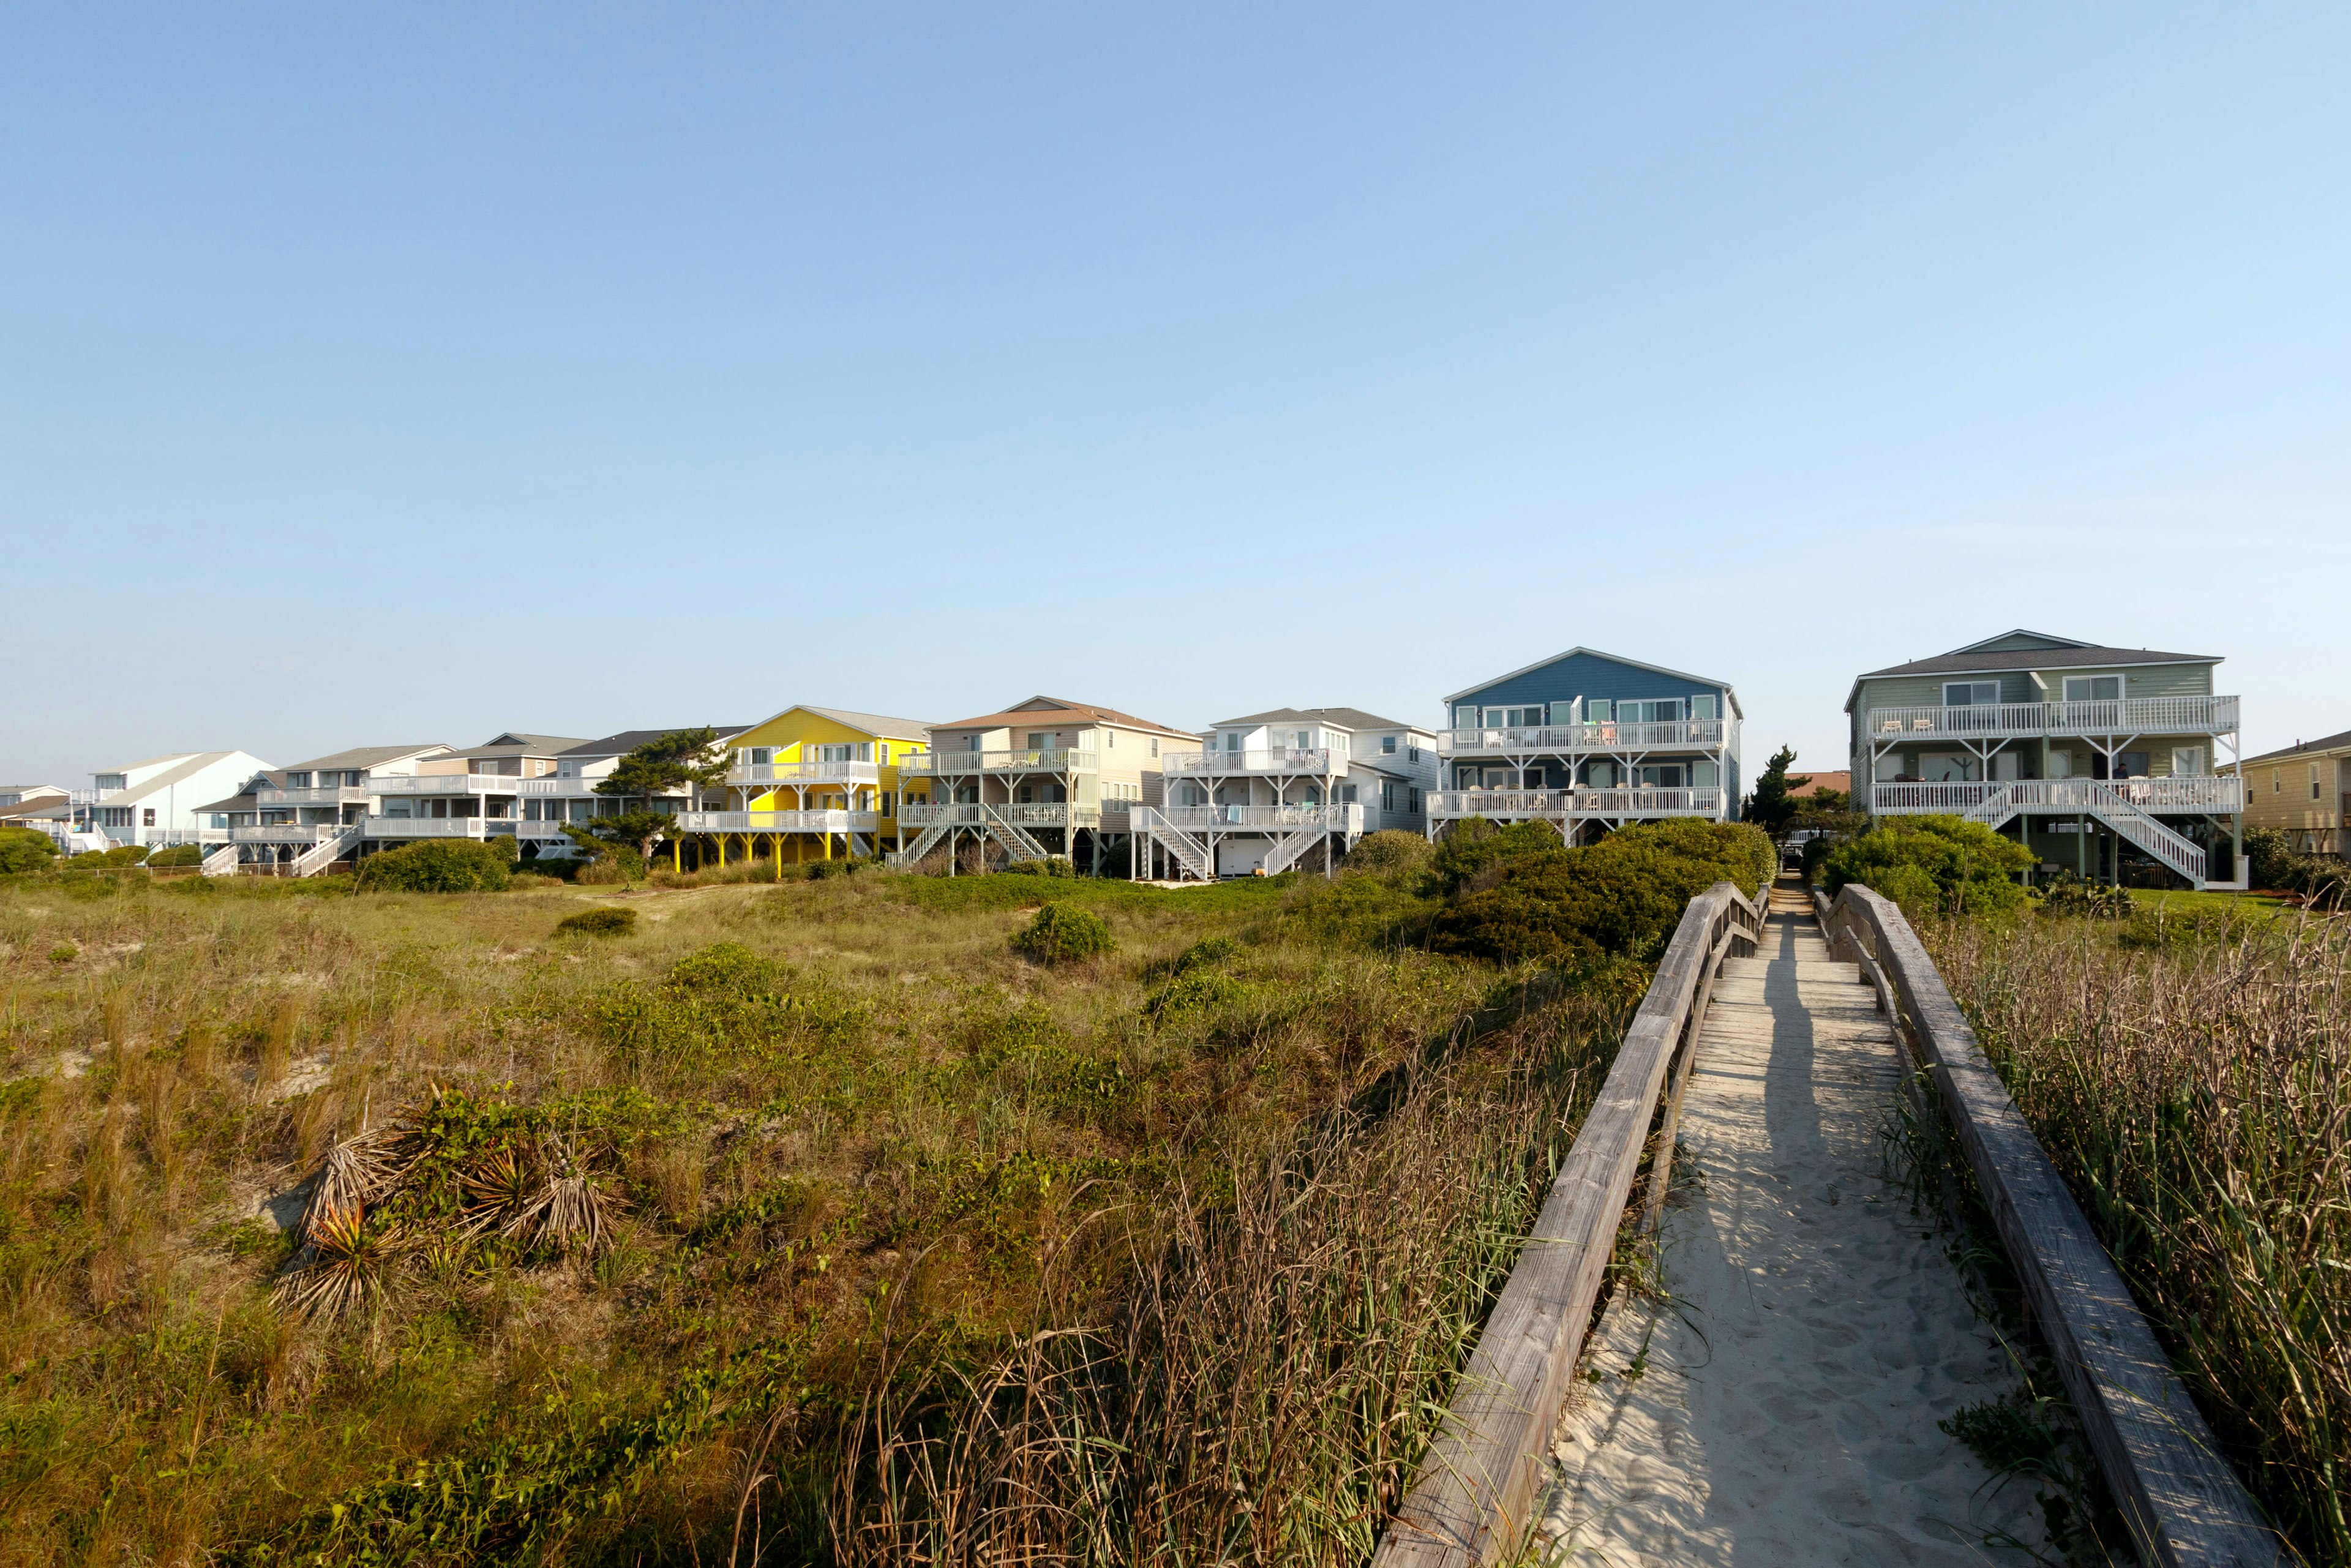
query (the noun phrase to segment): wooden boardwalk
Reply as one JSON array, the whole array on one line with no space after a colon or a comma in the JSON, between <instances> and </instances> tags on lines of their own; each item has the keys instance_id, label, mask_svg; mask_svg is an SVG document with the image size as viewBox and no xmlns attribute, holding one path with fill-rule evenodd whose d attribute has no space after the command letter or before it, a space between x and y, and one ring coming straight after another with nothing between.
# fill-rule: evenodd
<instances>
[{"instance_id":1,"label":"wooden boardwalk","mask_svg":"<svg viewBox=\"0 0 2351 1568\"><path fill-rule=\"evenodd\" d=\"M2032 1561L2027 1551L1992 1543L2004 1535L2043 1548L2031 1484L1998 1487L1971 1454L1936 1425L1963 1406L2009 1391L2017 1383L2004 1353L1974 1314L1941 1242L1887 1180L1883 1140L1899 1093L1896 1036L1855 964L1834 962L1807 903L1778 889L1759 955L1726 960L1704 1023L1680 1125L1684 1155L1659 1252L1664 1298L1619 1291L1587 1350L1588 1371L1562 1425L1544 1533L1568 1562L1625 1564L1972 1563Z\"/></svg>"}]
</instances>

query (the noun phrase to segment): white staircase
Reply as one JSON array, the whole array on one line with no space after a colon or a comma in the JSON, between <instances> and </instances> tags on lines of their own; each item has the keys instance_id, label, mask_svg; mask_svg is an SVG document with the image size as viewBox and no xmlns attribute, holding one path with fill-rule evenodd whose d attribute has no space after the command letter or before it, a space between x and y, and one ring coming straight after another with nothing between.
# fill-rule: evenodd
<instances>
[{"instance_id":1,"label":"white staircase","mask_svg":"<svg viewBox=\"0 0 2351 1568\"><path fill-rule=\"evenodd\" d=\"M1264 873L1270 876L1290 870L1309 847L1327 837L1327 830L1320 826L1299 828L1286 835L1267 852L1262 863Z\"/></svg>"},{"instance_id":2,"label":"white staircase","mask_svg":"<svg viewBox=\"0 0 2351 1568\"><path fill-rule=\"evenodd\" d=\"M893 852L886 859L892 866L904 869L917 865L952 830L946 823L933 825L924 830L911 844L902 851Z\"/></svg>"},{"instance_id":3,"label":"white staircase","mask_svg":"<svg viewBox=\"0 0 2351 1568\"><path fill-rule=\"evenodd\" d=\"M1050 858L1050 852L1024 829L1007 820L993 806L984 807L987 830L1006 850L1014 862L1039 861Z\"/></svg>"},{"instance_id":4,"label":"white staircase","mask_svg":"<svg viewBox=\"0 0 2351 1568\"><path fill-rule=\"evenodd\" d=\"M201 864L202 873L206 876L235 875L239 871L240 848L234 843L225 843L205 854Z\"/></svg>"},{"instance_id":5,"label":"white staircase","mask_svg":"<svg viewBox=\"0 0 2351 1568\"><path fill-rule=\"evenodd\" d=\"M1964 812L1964 818L1997 830L2021 812L2085 814L2092 817L2187 879L2199 891L2208 886L2208 858L2204 850L2098 779L2017 780L2004 784Z\"/></svg>"},{"instance_id":6,"label":"white staircase","mask_svg":"<svg viewBox=\"0 0 2351 1568\"><path fill-rule=\"evenodd\" d=\"M286 873L299 878L321 873L337 862L355 852L363 836L362 825L350 823L334 837L323 840L300 854L286 869Z\"/></svg>"},{"instance_id":7,"label":"white staircase","mask_svg":"<svg viewBox=\"0 0 2351 1568\"><path fill-rule=\"evenodd\" d=\"M1183 870L1199 881L1215 881L1213 860L1208 845L1186 831L1168 824L1159 810L1138 807L1131 812L1131 821L1134 830L1166 850ZM1139 876L1144 869L1138 862L1134 872Z\"/></svg>"}]
</instances>

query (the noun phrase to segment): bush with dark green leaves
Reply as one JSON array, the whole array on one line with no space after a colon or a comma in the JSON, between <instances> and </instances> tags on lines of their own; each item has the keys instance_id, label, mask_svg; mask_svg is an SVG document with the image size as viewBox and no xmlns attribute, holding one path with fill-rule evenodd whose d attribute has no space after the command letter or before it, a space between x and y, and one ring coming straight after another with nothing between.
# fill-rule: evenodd
<instances>
[{"instance_id":1,"label":"bush with dark green leaves","mask_svg":"<svg viewBox=\"0 0 2351 1568\"><path fill-rule=\"evenodd\" d=\"M1050 855L1040 860L1013 862L1003 868L1003 874L1024 875L1062 879L1074 878L1077 874L1073 862L1064 856Z\"/></svg>"},{"instance_id":2,"label":"bush with dark green leaves","mask_svg":"<svg viewBox=\"0 0 2351 1568\"><path fill-rule=\"evenodd\" d=\"M104 851L83 852L71 856L67 863L76 870L109 870L133 867L144 862L150 851L142 846L121 846Z\"/></svg>"},{"instance_id":3,"label":"bush with dark green leaves","mask_svg":"<svg viewBox=\"0 0 2351 1568\"><path fill-rule=\"evenodd\" d=\"M1011 944L1015 951L1039 963L1054 964L1082 959L1111 951L1114 945L1108 925L1098 916L1083 909L1067 904L1049 903L1039 908L1029 925L1015 934Z\"/></svg>"},{"instance_id":4,"label":"bush with dark green leaves","mask_svg":"<svg viewBox=\"0 0 2351 1568\"><path fill-rule=\"evenodd\" d=\"M2243 843L2252 887L2267 891L2294 893L2326 902L2340 899L2351 903L2351 865L2340 859L2303 853L2294 849L2289 835L2277 829L2253 828L2245 831Z\"/></svg>"},{"instance_id":5,"label":"bush with dark green leaves","mask_svg":"<svg viewBox=\"0 0 2351 1568\"><path fill-rule=\"evenodd\" d=\"M165 869L201 865L204 852L200 845L186 844L173 846L156 851L149 855L143 863L150 868Z\"/></svg>"},{"instance_id":6,"label":"bush with dark green leaves","mask_svg":"<svg viewBox=\"0 0 2351 1568\"><path fill-rule=\"evenodd\" d=\"M1462 892L1431 924L1429 945L1436 951L1510 964L1529 960L1587 963L1611 955L1652 963L1663 951L1690 899L1719 882L1729 880L1751 898L1764 886L1776 868L1769 838L1750 826L1687 821L1636 826L1617 831L1593 845L1570 849L1552 846L1512 854L1495 852L1530 841L1517 827L1479 836L1453 865L1469 865L1466 875L1448 867L1441 849L1438 867Z\"/></svg>"},{"instance_id":7,"label":"bush with dark green leaves","mask_svg":"<svg viewBox=\"0 0 2351 1568\"><path fill-rule=\"evenodd\" d=\"M1392 879L1413 877L1426 871L1437 853L1435 846L1420 834L1396 830L1382 830L1363 837L1347 854L1342 867L1343 875L1376 875Z\"/></svg>"},{"instance_id":8,"label":"bush with dark green leaves","mask_svg":"<svg viewBox=\"0 0 2351 1568\"><path fill-rule=\"evenodd\" d=\"M507 890L512 872L512 854L499 841L449 840L423 841L367 856L358 870L356 887L362 892L450 893Z\"/></svg>"},{"instance_id":9,"label":"bush with dark green leaves","mask_svg":"<svg viewBox=\"0 0 2351 1568\"><path fill-rule=\"evenodd\" d=\"M2062 873L2040 892L2039 913L2049 916L2109 919L2126 919L2134 914L2137 906L2126 889L2085 880L2070 872Z\"/></svg>"},{"instance_id":10,"label":"bush with dark green leaves","mask_svg":"<svg viewBox=\"0 0 2351 1568\"><path fill-rule=\"evenodd\" d=\"M2017 878L2036 862L2032 851L1980 824L1952 816L1917 816L1894 819L1838 845L1824 857L1818 885L1832 897L1848 883L1858 883L1895 901L1914 919L1928 914L1971 916L2013 914L2025 907L2028 896Z\"/></svg>"},{"instance_id":11,"label":"bush with dark green leaves","mask_svg":"<svg viewBox=\"0 0 2351 1568\"><path fill-rule=\"evenodd\" d=\"M16 828L0 828L0 874L41 871L49 867L56 853L55 842L48 835L33 830Z\"/></svg>"},{"instance_id":12,"label":"bush with dark green leaves","mask_svg":"<svg viewBox=\"0 0 2351 1568\"><path fill-rule=\"evenodd\" d=\"M613 907L598 907L572 915L560 920L556 926L556 934L597 936L616 936L632 934L638 923L638 913L632 909Z\"/></svg>"}]
</instances>

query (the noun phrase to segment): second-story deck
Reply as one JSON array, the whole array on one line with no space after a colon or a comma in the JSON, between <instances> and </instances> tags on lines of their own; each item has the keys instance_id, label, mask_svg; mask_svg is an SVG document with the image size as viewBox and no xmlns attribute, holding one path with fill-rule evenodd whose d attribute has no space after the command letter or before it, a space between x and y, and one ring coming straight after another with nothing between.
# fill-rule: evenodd
<instances>
[{"instance_id":1,"label":"second-story deck","mask_svg":"<svg viewBox=\"0 0 2351 1568\"><path fill-rule=\"evenodd\" d=\"M2244 810L2243 783L2237 776L2156 777L2107 780L2083 779L2062 779L1877 783L1871 788L1871 810L1883 814L1967 814L1998 797L2019 811L2060 814L2093 810L2116 798L2150 814L2234 814Z\"/></svg>"},{"instance_id":2,"label":"second-story deck","mask_svg":"<svg viewBox=\"0 0 2351 1568\"><path fill-rule=\"evenodd\" d=\"M1437 737L1439 758L1499 758L1542 755L1613 754L1678 749L1705 751L1729 745L1733 721L1716 718L1643 722L1605 721L1522 727L1487 726L1438 731Z\"/></svg>"},{"instance_id":3,"label":"second-story deck","mask_svg":"<svg viewBox=\"0 0 2351 1568\"><path fill-rule=\"evenodd\" d=\"M806 810L725 811L704 810L678 812L674 819L682 832L730 833L875 833L880 830L881 817L874 811L811 809Z\"/></svg>"},{"instance_id":4,"label":"second-story deck","mask_svg":"<svg viewBox=\"0 0 2351 1568\"><path fill-rule=\"evenodd\" d=\"M1160 759L1163 774L1171 777L1208 777L1250 775L1327 775L1333 769L1333 751L1326 747L1275 747L1240 750L1207 748L1200 751L1164 753ZM1342 772L1346 768L1346 758L1341 755L1336 765Z\"/></svg>"},{"instance_id":5,"label":"second-story deck","mask_svg":"<svg viewBox=\"0 0 2351 1568\"><path fill-rule=\"evenodd\" d=\"M1430 791L1426 800L1432 821L1481 817L1519 820L1621 820L1681 817L1722 818L1727 803L1725 792L1718 788L1593 788L1570 789L1464 789Z\"/></svg>"},{"instance_id":6,"label":"second-story deck","mask_svg":"<svg viewBox=\"0 0 2351 1568\"><path fill-rule=\"evenodd\" d=\"M1029 829L1100 829L1106 811L1118 816L1124 815L1130 802L1115 802L1112 807L1067 802L998 803L951 802L934 803L901 803L897 819L902 827L914 831L935 827L984 829L993 823Z\"/></svg>"},{"instance_id":7,"label":"second-story deck","mask_svg":"<svg viewBox=\"0 0 2351 1568\"><path fill-rule=\"evenodd\" d=\"M374 791L373 787L338 786L281 789L265 786L254 791L257 804L264 807L335 806L367 803Z\"/></svg>"},{"instance_id":8,"label":"second-story deck","mask_svg":"<svg viewBox=\"0 0 2351 1568\"><path fill-rule=\"evenodd\" d=\"M2121 735L2215 736L2237 733L2241 699L2234 695L2178 695L2148 697L1959 706L1873 708L1865 712L1862 733L1868 743L1882 747L1897 741L1952 739L1970 740L2055 737L2102 737Z\"/></svg>"},{"instance_id":9,"label":"second-story deck","mask_svg":"<svg viewBox=\"0 0 2351 1568\"><path fill-rule=\"evenodd\" d=\"M1287 832L1308 827L1358 835L1363 830L1364 809L1361 804L1343 803L1327 805L1211 805L1166 807L1158 810L1159 819L1172 827L1197 832L1265 831Z\"/></svg>"},{"instance_id":10,"label":"second-story deck","mask_svg":"<svg viewBox=\"0 0 2351 1568\"><path fill-rule=\"evenodd\" d=\"M725 779L728 786L758 789L779 787L793 788L824 785L879 785L880 765L870 761L817 761L755 764L738 762L730 768Z\"/></svg>"},{"instance_id":11,"label":"second-story deck","mask_svg":"<svg viewBox=\"0 0 2351 1568\"><path fill-rule=\"evenodd\" d=\"M1071 748L1040 748L1006 750L940 750L911 755L901 764L902 773L917 777L955 777L987 773L1029 773L1065 774L1099 771L1099 756L1094 750Z\"/></svg>"}]
</instances>

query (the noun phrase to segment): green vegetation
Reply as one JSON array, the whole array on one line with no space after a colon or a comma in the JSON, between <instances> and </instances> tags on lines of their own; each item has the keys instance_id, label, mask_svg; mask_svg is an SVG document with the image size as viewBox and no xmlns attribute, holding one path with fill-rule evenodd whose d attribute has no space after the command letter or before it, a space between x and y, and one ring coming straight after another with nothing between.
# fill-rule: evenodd
<instances>
[{"instance_id":1,"label":"green vegetation","mask_svg":"<svg viewBox=\"0 0 2351 1568\"><path fill-rule=\"evenodd\" d=\"M569 888L420 896L375 869L364 899L349 880L23 875L0 892L0 1553L12 1561L875 1563L918 1557L1359 1561L1411 1476L1460 1362L1640 994L1637 968L1546 982L1389 940L1396 917L1443 906L1426 846L1387 845L1339 883L1280 876L1174 892L1082 878L852 876L648 892L632 940L592 949L550 934L580 903ZM1061 922L1099 921L1115 946L1082 964L1031 964L1010 948L1049 894ZM438 863L496 885L505 859Z\"/></svg>"},{"instance_id":2,"label":"green vegetation","mask_svg":"<svg viewBox=\"0 0 2351 1568\"><path fill-rule=\"evenodd\" d=\"M69 857L67 863L74 868L85 870L109 870L136 867L146 861L149 852L145 846L120 846L110 850L81 852Z\"/></svg>"},{"instance_id":3,"label":"green vegetation","mask_svg":"<svg viewBox=\"0 0 2351 1568\"><path fill-rule=\"evenodd\" d=\"M1742 820L1757 827L1777 841L1786 835L1799 810L1799 801L1790 795L1791 789L1811 782L1810 776L1790 776L1789 769L1797 758L1794 749L1783 746L1772 756L1763 771L1757 777L1754 789L1742 805Z\"/></svg>"},{"instance_id":4,"label":"green vegetation","mask_svg":"<svg viewBox=\"0 0 2351 1568\"><path fill-rule=\"evenodd\" d=\"M1113 951L1114 944L1109 926L1102 918L1085 910L1058 903L1049 903L1039 908L1029 924L1015 934L1010 943L1014 950L1040 963L1053 964L1092 957Z\"/></svg>"},{"instance_id":5,"label":"green vegetation","mask_svg":"<svg viewBox=\"0 0 2351 1568\"><path fill-rule=\"evenodd\" d=\"M153 870L201 866L204 852L201 846L194 844L183 844L159 850L147 856L143 863Z\"/></svg>"},{"instance_id":6,"label":"green vegetation","mask_svg":"<svg viewBox=\"0 0 2351 1568\"><path fill-rule=\"evenodd\" d=\"M34 830L16 828L0 828L0 875L42 871L48 868L56 853L56 842L47 834Z\"/></svg>"},{"instance_id":7,"label":"green vegetation","mask_svg":"<svg viewBox=\"0 0 2351 1568\"><path fill-rule=\"evenodd\" d=\"M1938 913L1975 916L2015 914L2027 906L2027 894L2017 878L2035 862L2029 849L1980 824L1956 817L1917 816L1894 819L1830 848L1820 864L1815 884L1832 897L1850 883L1858 883L1898 903L1914 921Z\"/></svg>"},{"instance_id":8,"label":"green vegetation","mask_svg":"<svg viewBox=\"0 0 2351 1568\"><path fill-rule=\"evenodd\" d=\"M2214 895L2151 894L2124 919L2055 917L2004 923L1929 919L1920 932L2026 1116L2051 1152L2248 1484L2310 1563L2351 1565L2351 1019L2340 999L2351 989L2351 925Z\"/></svg>"},{"instance_id":9,"label":"green vegetation","mask_svg":"<svg viewBox=\"0 0 2351 1568\"><path fill-rule=\"evenodd\" d=\"M2351 865L2335 857L2302 854L2293 849L2287 834L2275 829L2249 829L2244 835L2244 852L2250 863L2252 885L2264 890L2300 894L2315 902L2338 904L2351 899Z\"/></svg>"},{"instance_id":10,"label":"green vegetation","mask_svg":"<svg viewBox=\"0 0 2351 1568\"><path fill-rule=\"evenodd\" d=\"M362 892L457 893L504 890L507 885L515 862L513 839L470 840L453 839L426 841L369 855L358 869L356 885Z\"/></svg>"},{"instance_id":11,"label":"green vegetation","mask_svg":"<svg viewBox=\"0 0 2351 1568\"><path fill-rule=\"evenodd\" d=\"M607 906L591 909L569 915L558 922L555 929L558 934L604 936L632 935L639 924L637 913L632 909Z\"/></svg>"}]
</instances>

